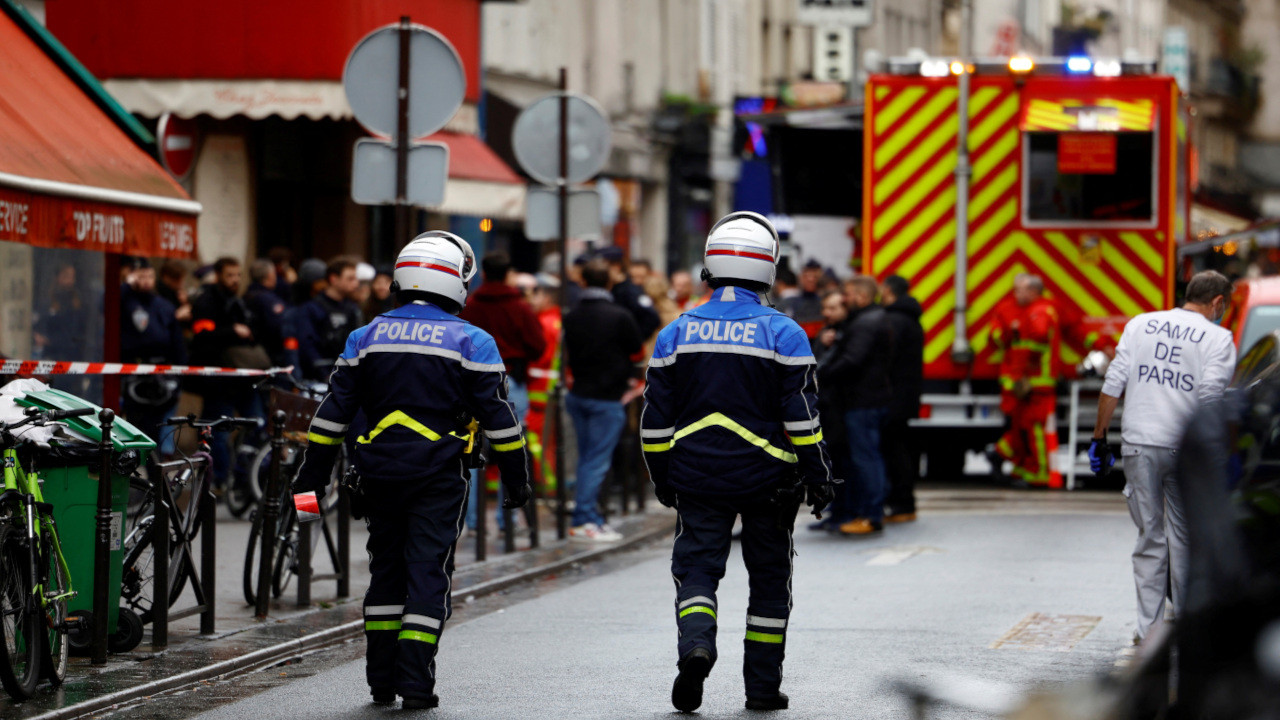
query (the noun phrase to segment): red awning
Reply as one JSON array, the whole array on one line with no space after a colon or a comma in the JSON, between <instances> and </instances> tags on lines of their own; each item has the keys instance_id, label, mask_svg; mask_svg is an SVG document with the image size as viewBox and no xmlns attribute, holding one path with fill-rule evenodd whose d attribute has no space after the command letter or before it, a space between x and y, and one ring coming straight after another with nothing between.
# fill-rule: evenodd
<instances>
[{"instance_id":1,"label":"red awning","mask_svg":"<svg viewBox=\"0 0 1280 720\"><path fill-rule=\"evenodd\" d=\"M439 132L424 139L430 142L440 142L449 146L449 178L454 179L472 180L513 184L523 184L523 180L482 140L475 136L449 132Z\"/></svg>"},{"instance_id":2,"label":"red awning","mask_svg":"<svg viewBox=\"0 0 1280 720\"><path fill-rule=\"evenodd\" d=\"M425 138L425 141L443 143L449 147L449 177L445 192L444 204L437 210L449 214L515 220L523 219L526 190L525 182L479 137L454 132L440 132Z\"/></svg>"},{"instance_id":3,"label":"red awning","mask_svg":"<svg viewBox=\"0 0 1280 720\"><path fill-rule=\"evenodd\" d=\"M12 19L0 12L0 239L45 247L74 248L151 256L194 257L196 248L196 218L201 208L148 154L138 147Z\"/></svg>"}]
</instances>

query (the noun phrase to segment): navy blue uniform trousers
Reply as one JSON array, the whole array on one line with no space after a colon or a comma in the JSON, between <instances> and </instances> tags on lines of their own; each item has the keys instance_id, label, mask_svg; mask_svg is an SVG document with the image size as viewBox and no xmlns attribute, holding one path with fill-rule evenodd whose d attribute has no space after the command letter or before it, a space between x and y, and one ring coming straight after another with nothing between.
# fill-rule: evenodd
<instances>
[{"instance_id":1,"label":"navy blue uniform trousers","mask_svg":"<svg viewBox=\"0 0 1280 720\"><path fill-rule=\"evenodd\" d=\"M741 552L748 573L750 591L744 641L744 676L747 697L772 697L779 691L785 648L785 635L791 607L791 582L793 553L792 528L797 504L784 528L779 523L780 509L765 497L743 500L696 497L680 493L677 500L678 522L672 557L672 572L677 590L676 608L679 658L698 647L707 648L716 659L717 608L716 594L730 551L735 517L742 516Z\"/></svg>"},{"instance_id":2,"label":"navy blue uniform trousers","mask_svg":"<svg viewBox=\"0 0 1280 720\"><path fill-rule=\"evenodd\" d=\"M435 656L444 625L451 615L451 578L454 568L454 548L462 531L469 479L460 462L456 471L408 481L366 481L371 579L364 603L367 650L366 677L371 688L393 688L404 697L429 698L435 684Z\"/></svg>"}]
</instances>

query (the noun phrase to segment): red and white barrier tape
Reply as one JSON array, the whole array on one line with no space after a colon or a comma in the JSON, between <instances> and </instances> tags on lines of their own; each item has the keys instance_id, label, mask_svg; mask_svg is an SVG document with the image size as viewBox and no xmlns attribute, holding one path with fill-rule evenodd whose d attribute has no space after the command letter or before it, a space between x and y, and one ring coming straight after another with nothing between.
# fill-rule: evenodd
<instances>
[{"instance_id":1,"label":"red and white barrier tape","mask_svg":"<svg viewBox=\"0 0 1280 720\"><path fill-rule=\"evenodd\" d=\"M51 375L184 375L238 377L257 377L281 374L292 372L292 367L262 369L245 369L205 366L81 362L19 360L0 360L0 375L38 376Z\"/></svg>"}]
</instances>

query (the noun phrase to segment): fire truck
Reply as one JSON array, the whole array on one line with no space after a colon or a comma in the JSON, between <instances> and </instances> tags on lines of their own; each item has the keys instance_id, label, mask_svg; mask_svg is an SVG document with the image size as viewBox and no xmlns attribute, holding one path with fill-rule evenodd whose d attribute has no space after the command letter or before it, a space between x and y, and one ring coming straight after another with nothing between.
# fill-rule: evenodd
<instances>
[{"instance_id":1,"label":"fire truck","mask_svg":"<svg viewBox=\"0 0 1280 720\"><path fill-rule=\"evenodd\" d=\"M1077 311L1092 331L1116 335L1135 314L1170 307L1174 292L1176 246L1186 233L1188 215L1188 111L1172 77L1154 75L1154 64L1078 57L1041 60L1021 57L967 63L946 59L890 60L888 72L870 76L865 92L862 271L881 279L896 273L908 278L924 312L926 386L921 417L916 423L927 451L929 474L959 475L966 451L980 449L1001 433L996 362L989 337L994 308L1011 294L1014 276L1025 271L1043 277L1049 296L1069 311ZM1063 342L1062 367L1075 368L1081 349ZM1082 422L1086 414L1073 406L1069 421Z\"/></svg>"}]
</instances>

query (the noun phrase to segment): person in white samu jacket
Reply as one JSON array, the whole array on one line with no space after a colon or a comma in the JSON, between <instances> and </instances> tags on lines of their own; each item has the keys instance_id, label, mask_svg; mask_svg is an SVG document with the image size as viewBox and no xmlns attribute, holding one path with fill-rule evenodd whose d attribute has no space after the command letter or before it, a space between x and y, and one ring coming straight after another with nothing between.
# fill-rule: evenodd
<instances>
[{"instance_id":1,"label":"person in white samu jacket","mask_svg":"<svg viewBox=\"0 0 1280 720\"><path fill-rule=\"evenodd\" d=\"M1218 325L1229 304L1232 288L1229 279L1214 270L1196 274L1187 286L1184 307L1138 315L1126 324L1103 386L1089 457L1094 473L1105 473L1115 463L1105 433L1122 394L1126 400L1122 423L1122 448L1126 484L1124 492L1139 535L1132 557L1138 604L1138 619L1134 642L1140 642L1165 615L1166 589L1171 587L1174 612L1184 612L1189 566L1186 518L1176 476L1177 450L1193 413L1207 403L1220 400L1233 374L1237 356L1231 332Z\"/></svg>"}]
</instances>

